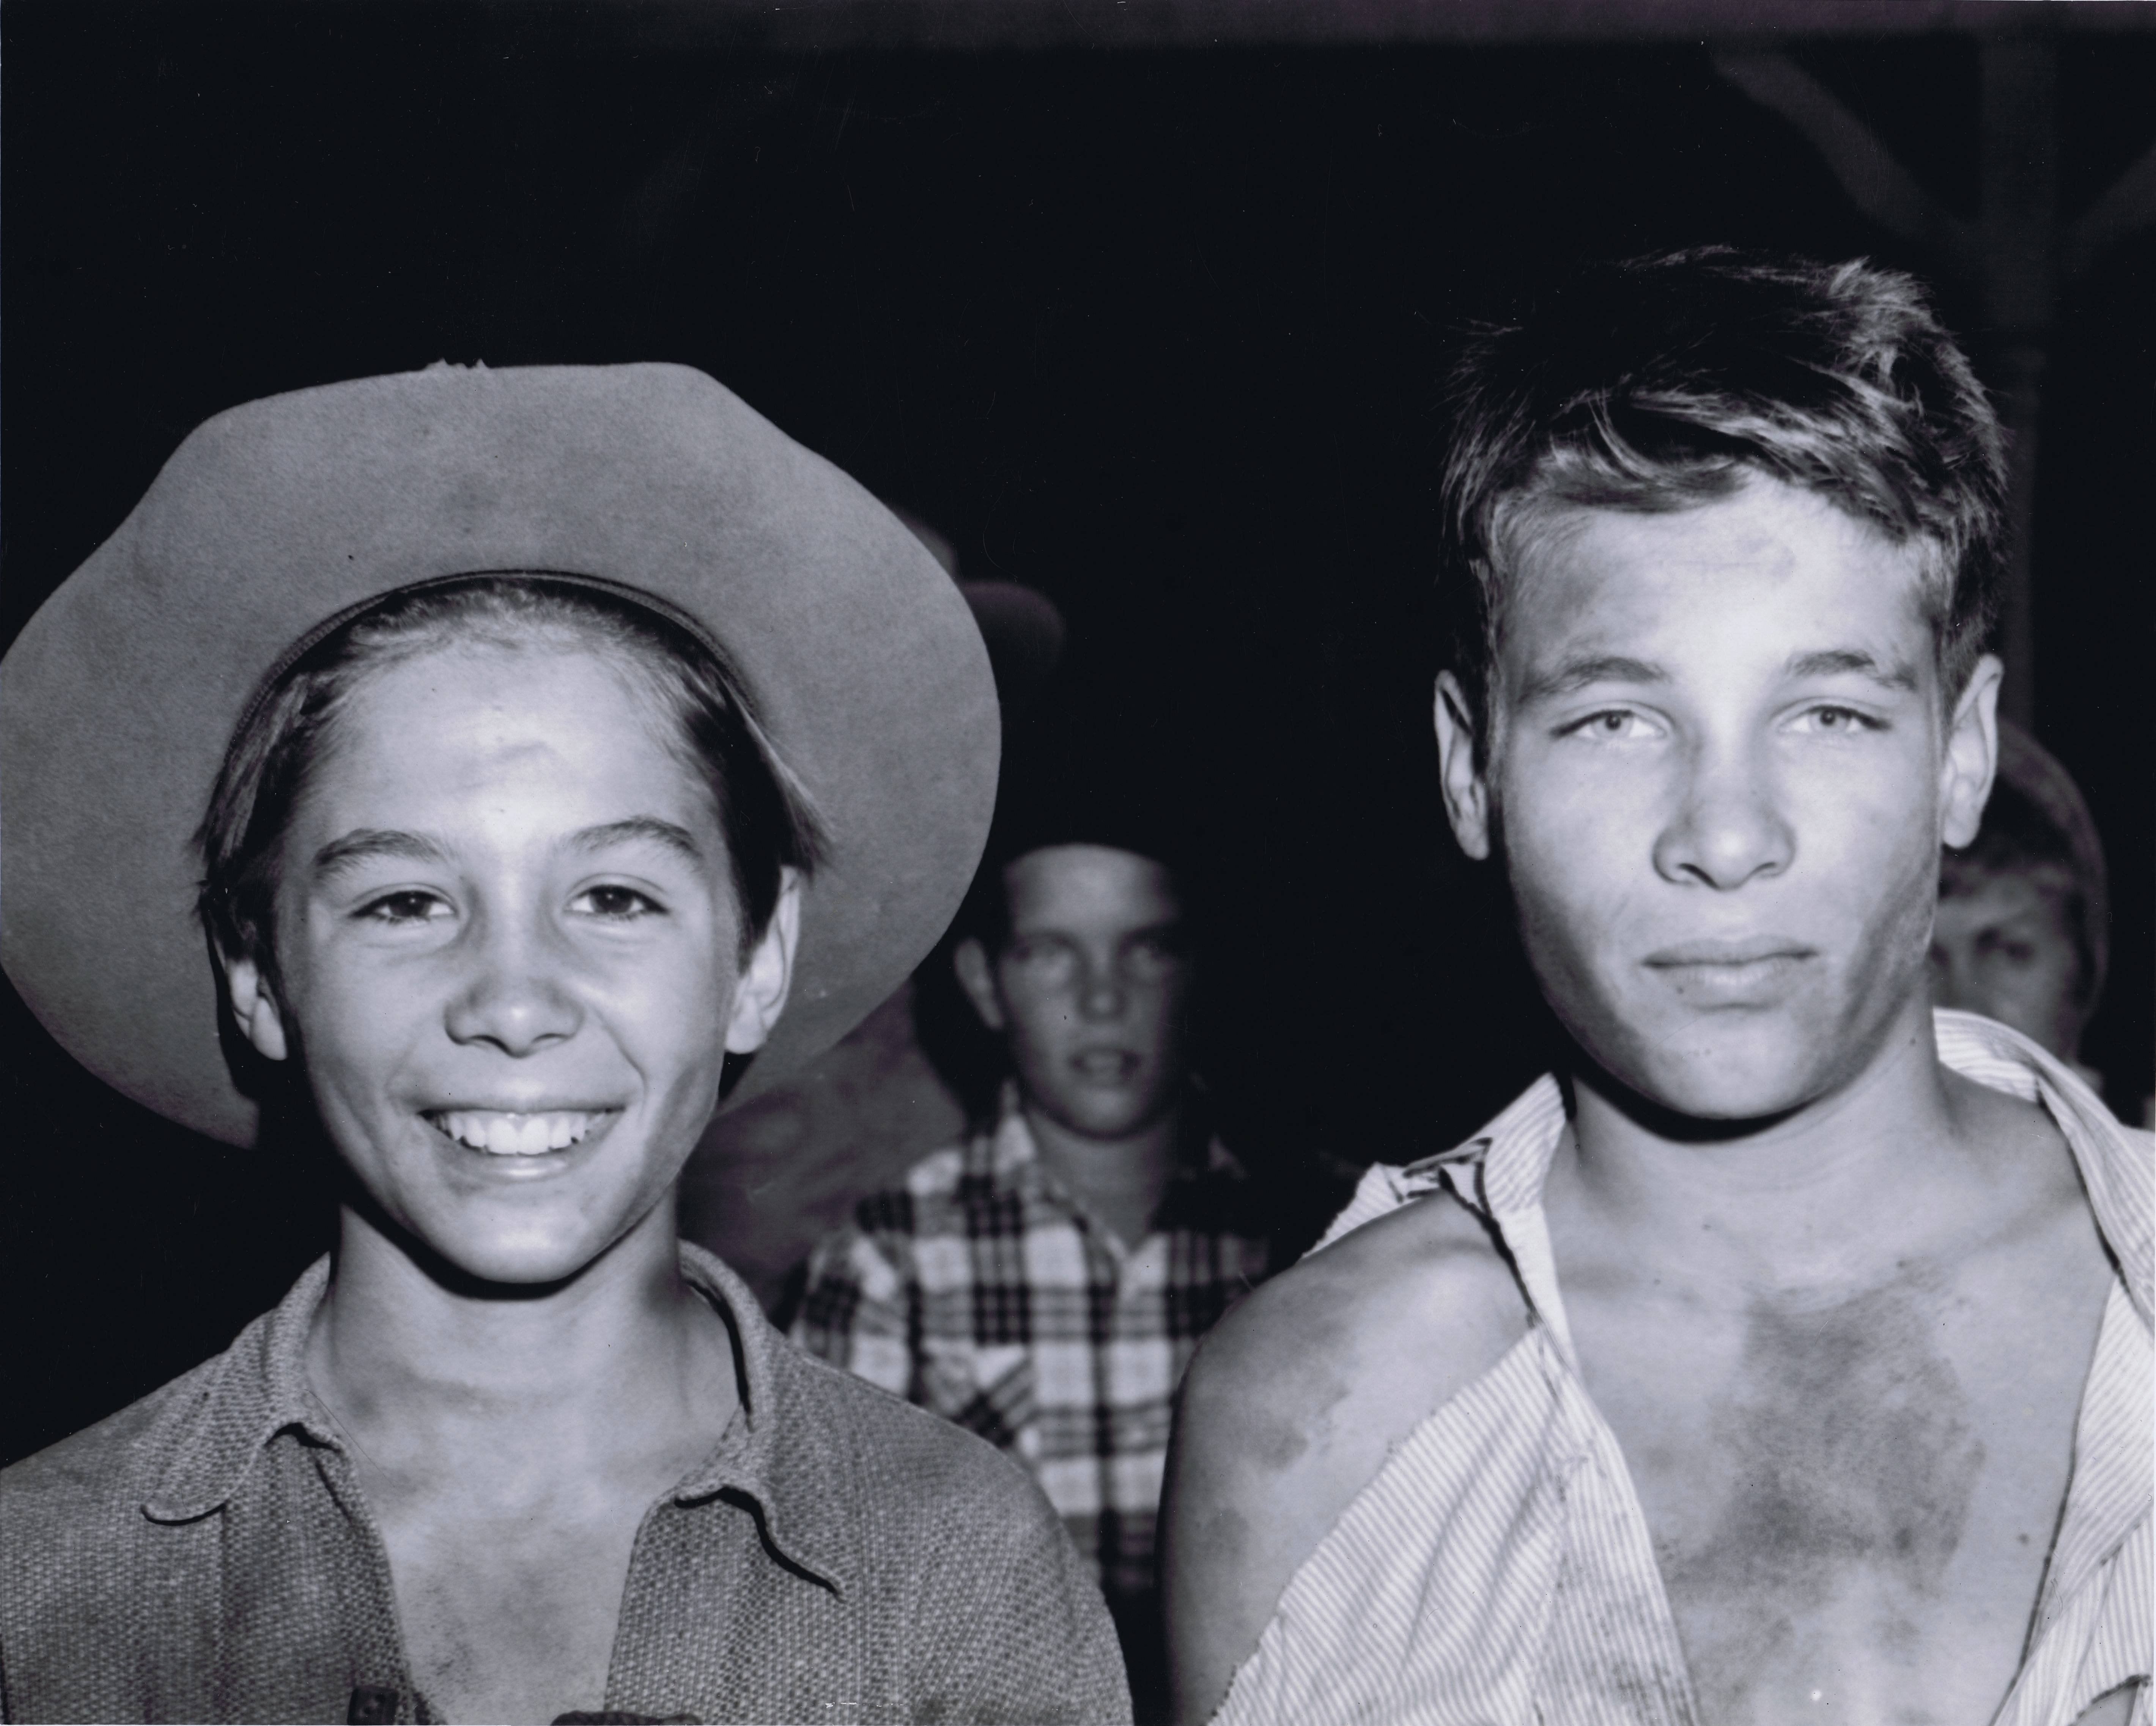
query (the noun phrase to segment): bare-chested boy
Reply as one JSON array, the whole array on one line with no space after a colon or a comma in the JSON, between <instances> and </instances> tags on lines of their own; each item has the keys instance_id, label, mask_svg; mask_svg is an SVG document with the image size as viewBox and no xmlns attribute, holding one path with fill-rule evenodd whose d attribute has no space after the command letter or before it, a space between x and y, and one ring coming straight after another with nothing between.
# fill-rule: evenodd
<instances>
[{"instance_id":1,"label":"bare-chested boy","mask_svg":"<svg viewBox=\"0 0 2156 1726\"><path fill-rule=\"evenodd\" d=\"M2001 439L1979 385L1908 279L1859 263L1826 267L1708 251L1592 273L1472 346L1455 380L1441 576L1453 630L1435 709L1445 800L1460 843L1506 868L1528 957L1571 1044L1564 1063L1460 1150L1409 1168L1373 1168L1322 1250L1231 1314L1187 1379L1171 1484L1167 1577L1180 1713L1190 1721L2065 1722L2149 1718L2151 1155L2065 1067L2002 1026L1928 1007L1925 976L1940 848L1974 837L1994 771L1999 663L1981 651L1998 569Z\"/></svg>"}]
</instances>

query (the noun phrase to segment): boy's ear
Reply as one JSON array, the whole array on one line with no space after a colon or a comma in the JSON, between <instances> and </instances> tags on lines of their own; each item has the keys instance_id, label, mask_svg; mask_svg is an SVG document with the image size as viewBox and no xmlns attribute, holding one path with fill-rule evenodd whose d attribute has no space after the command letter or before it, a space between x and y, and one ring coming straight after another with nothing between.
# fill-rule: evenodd
<instances>
[{"instance_id":1,"label":"boy's ear","mask_svg":"<svg viewBox=\"0 0 2156 1726\"><path fill-rule=\"evenodd\" d=\"M236 1023L258 1053L269 1060L281 1062L288 1057L289 1044L280 1012L262 965L253 956L234 957L219 950L217 956L226 981L228 996Z\"/></svg>"},{"instance_id":2,"label":"boy's ear","mask_svg":"<svg viewBox=\"0 0 2156 1726\"><path fill-rule=\"evenodd\" d=\"M778 1022L788 1000L798 940L801 890L800 872L790 867L783 869L780 893L764 932L752 950L737 985L724 1047L730 1053L749 1054L761 1048Z\"/></svg>"},{"instance_id":3,"label":"boy's ear","mask_svg":"<svg viewBox=\"0 0 2156 1726\"><path fill-rule=\"evenodd\" d=\"M1472 859L1486 860L1491 851L1486 778L1476 764L1476 730L1464 689L1452 672L1440 673L1436 683L1434 718L1440 756L1441 787L1450 824L1463 851Z\"/></svg>"},{"instance_id":4,"label":"boy's ear","mask_svg":"<svg viewBox=\"0 0 2156 1726\"><path fill-rule=\"evenodd\" d=\"M999 1032L1006 1027L1006 1018L997 988L992 965L983 942L969 936L958 944L953 953L953 965L959 984L978 1016L989 1030Z\"/></svg>"},{"instance_id":5,"label":"boy's ear","mask_svg":"<svg viewBox=\"0 0 2156 1726\"><path fill-rule=\"evenodd\" d=\"M1998 759L1997 702L2003 675L2003 663L1995 655L1985 654L1978 660L1948 720L1940 781L1941 837L1947 847L1960 848L1974 840L1994 776Z\"/></svg>"}]
</instances>

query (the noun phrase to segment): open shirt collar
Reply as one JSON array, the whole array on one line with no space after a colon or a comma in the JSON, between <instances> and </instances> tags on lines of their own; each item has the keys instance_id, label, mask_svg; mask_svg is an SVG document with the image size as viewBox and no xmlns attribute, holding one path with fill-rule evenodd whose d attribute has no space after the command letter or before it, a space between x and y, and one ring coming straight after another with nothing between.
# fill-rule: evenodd
<instances>
[{"instance_id":1,"label":"open shirt collar","mask_svg":"<svg viewBox=\"0 0 2156 1726\"><path fill-rule=\"evenodd\" d=\"M750 1291L715 1255L683 1241L680 1261L684 1278L714 1306L732 1333L740 1395L738 1406L707 1457L667 1495L677 1506L691 1507L725 1497L752 1503L762 1539L789 1565L843 1595L844 1510L820 1483L817 1464L834 1454L828 1429L838 1411L822 1408L805 1378L810 1366L767 1324ZM141 1508L153 1522L192 1522L217 1511L239 1493L259 1456L279 1435L292 1432L301 1442L342 1452L345 1442L308 1385L305 1360L309 1334L329 1283L331 1261L326 1255L307 1269L277 1307L249 1325L226 1353L208 1365L195 1392L169 1414L159 1449L167 1460Z\"/></svg>"}]
</instances>

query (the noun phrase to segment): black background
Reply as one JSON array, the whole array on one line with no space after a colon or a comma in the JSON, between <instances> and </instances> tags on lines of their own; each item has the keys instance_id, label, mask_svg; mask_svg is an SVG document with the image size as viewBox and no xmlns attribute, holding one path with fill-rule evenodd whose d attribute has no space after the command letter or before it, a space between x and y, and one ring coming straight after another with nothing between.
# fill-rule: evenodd
<instances>
[{"instance_id":1,"label":"black background","mask_svg":"<svg viewBox=\"0 0 2156 1726\"><path fill-rule=\"evenodd\" d=\"M1493 884L1452 851L1435 798L1426 611L1433 383L1449 330L1571 257L1717 240L1936 264L1859 217L1797 134L1715 77L1706 44L774 51L715 46L628 6L135 8L11 0L4 13L4 401L0 402L4 638L121 519L185 433L215 410L271 392L429 363L676 359L711 371L793 435L951 535L968 574L1029 581L1058 601L1073 630L1058 693L1020 741L1050 759L1076 749L1168 773L1195 814L1215 940L1208 1065L1231 1139L1256 1162L1406 1160L1471 1129L1538 1067L1538 1028ZM65 1434L218 1349L327 1239L313 1175L181 1133L105 1090L54 1047L9 991L3 1003L10 1125L0 1171L8 1390L0 1461ZM2117 910L2110 1002L2084 1047L2130 1110L2151 1086L2150 491L2156 237L2118 245L2066 293L2048 384L2035 535L2037 730L2083 784L2110 848ZM1945 36L1808 44L1798 52L1958 214L1974 215L1979 141L1976 47ZM2061 192L2072 214L2156 138L2156 37L2069 36L2061 44ZM1977 310L1947 284L1942 301L1984 362Z\"/></svg>"}]
</instances>

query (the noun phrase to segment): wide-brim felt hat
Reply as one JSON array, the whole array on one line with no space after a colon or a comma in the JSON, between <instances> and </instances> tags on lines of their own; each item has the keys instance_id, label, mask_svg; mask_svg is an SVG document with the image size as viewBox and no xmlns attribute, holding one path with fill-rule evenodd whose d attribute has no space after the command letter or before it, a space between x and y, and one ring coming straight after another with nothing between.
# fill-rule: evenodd
<instances>
[{"instance_id":1,"label":"wide-brim felt hat","mask_svg":"<svg viewBox=\"0 0 2156 1726\"><path fill-rule=\"evenodd\" d=\"M0 961L36 1016L80 1062L116 1088L177 1122L235 1144L253 1140L259 1111L235 1082L220 1043L218 989L193 906L201 869L194 838L235 725L298 644L391 591L479 571L567 574L625 589L706 637L739 671L774 750L804 787L826 832L828 853L807 888L793 986L783 1017L735 1095L749 1096L839 1038L901 982L948 924L979 858L993 809L1001 730L988 656L967 604L920 540L866 491L700 371L671 364L598 367L434 368L283 394L228 410L184 441L130 516L32 618L0 667Z\"/></svg>"}]
</instances>

